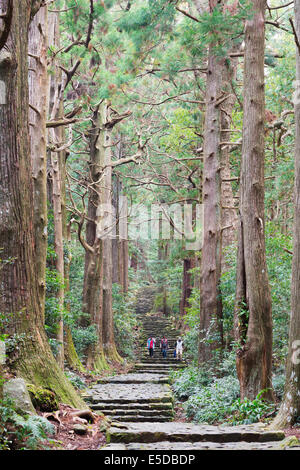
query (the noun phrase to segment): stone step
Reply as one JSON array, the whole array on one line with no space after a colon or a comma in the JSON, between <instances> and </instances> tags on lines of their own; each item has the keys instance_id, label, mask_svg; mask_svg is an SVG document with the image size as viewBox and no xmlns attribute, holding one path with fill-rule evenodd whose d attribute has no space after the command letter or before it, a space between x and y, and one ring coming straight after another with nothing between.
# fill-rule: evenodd
<instances>
[{"instance_id":1,"label":"stone step","mask_svg":"<svg viewBox=\"0 0 300 470\"><path fill-rule=\"evenodd\" d=\"M171 368L166 371L162 372L161 370L154 370L156 369L151 370L151 373L154 374L160 375L162 374L166 376L167 377L169 376L169 372L171 369ZM133 370L133 373L137 372L143 374L143 373L147 374L149 371L150 370L145 370L140 368ZM161 382L156 382L159 383L163 383ZM169 381L165 382L168 383L168 382ZM142 383L144 382L139 382Z\"/></svg>"},{"instance_id":2,"label":"stone step","mask_svg":"<svg viewBox=\"0 0 300 470\"><path fill-rule=\"evenodd\" d=\"M135 350L138 351L143 351L148 352L147 342L143 342L140 346L137 346ZM173 353L175 349L175 344L169 343L169 348L167 349L167 353L168 351ZM156 344L154 351L158 351L159 352L161 351L160 348L159 344Z\"/></svg>"},{"instance_id":3,"label":"stone step","mask_svg":"<svg viewBox=\"0 0 300 470\"><path fill-rule=\"evenodd\" d=\"M130 414L126 415L114 415L113 418L116 421L122 422L139 423L147 423L151 422L162 423L169 422L173 420L173 416L155 415L146 417L142 415L133 415Z\"/></svg>"},{"instance_id":4,"label":"stone step","mask_svg":"<svg viewBox=\"0 0 300 470\"><path fill-rule=\"evenodd\" d=\"M150 418L154 418L158 416L169 418L174 416L174 411L169 409L163 410L154 410L134 409L130 408L126 409L121 409L117 408L115 409L102 409L101 411L104 415L111 416L135 416L147 418L150 417Z\"/></svg>"},{"instance_id":5,"label":"stone step","mask_svg":"<svg viewBox=\"0 0 300 470\"><path fill-rule=\"evenodd\" d=\"M147 410L158 411L158 412L167 410L172 411L173 409L173 402L163 402L143 403L139 402L139 403L134 402L130 403L109 403L103 402L92 405L94 410L117 410L115 409L122 410L129 410L127 409L134 410L136 409L141 410Z\"/></svg>"},{"instance_id":6,"label":"stone step","mask_svg":"<svg viewBox=\"0 0 300 470\"><path fill-rule=\"evenodd\" d=\"M166 370L173 369L180 370L186 367L188 365L185 363L181 363L171 362L169 363L167 362L163 364L160 362L154 362L150 364L150 363L145 361L139 364L141 365L137 366L133 366L137 369L143 369L150 372L152 369L165 371Z\"/></svg>"},{"instance_id":7,"label":"stone step","mask_svg":"<svg viewBox=\"0 0 300 470\"><path fill-rule=\"evenodd\" d=\"M140 451L140 450L147 451L159 450L162 451L178 451L176 452L184 451L207 450L235 450L239 451L250 450L266 451L271 450L300 450L298 446L292 447L284 447L284 441L254 442L228 442L224 443L218 442L179 442L161 441L163 442L151 443L130 443L126 444L116 443L108 444L98 450L107 451L117 451L121 450ZM194 455L188 456L182 455L181 460L182 464L189 463L189 458L192 463ZM167 454L164 458L165 463L169 463L172 462L172 456Z\"/></svg>"},{"instance_id":8,"label":"stone step","mask_svg":"<svg viewBox=\"0 0 300 470\"><path fill-rule=\"evenodd\" d=\"M108 384L99 384L81 393L82 397L89 403L127 403L142 403L173 402L173 394L170 385L166 384L151 384L151 387L148 383L136 384L118 384L110 383Z\"/></svg>"},{"instance_id":9,"label":"stone step","mask_svg":"<svg viewBox=\"0 0 300 470\"><path fill-rule=\"evenodd\" d=\"M154 364L150 366L150 365L146 363L136 367L132 370L132 372L139 373L151 373L154 371L159 373L161 372L162 374L169 371L170 369L181 370L182 367L178 367L177 365L170 364L163 365L165 366L160 368L161 364Z\"/></svg>"},{"instance_id":10,"label":"stone step","mask_svg":"<svg viewBox=\"0 0 300 470\"><path fill-rule=\"evenodd\" d=\"M147 370L150 374L152 370L162 371L162 373L169 370L170 369L181 369L185 367L185 366L180 365L172 363L161 364L160 362L150 364L146 362L142 363L138 366L133 366L136 371L140 369L142 369L147 372Z\"/></svg>"},{"instance_id":11,"label":"stone step","mask_svg":"<svg viewBox=\"0 0 300 470\"><path fill-rule=\"evenodd\" d=\"M148 339L150 337L156 338L156 342L159 338L160 341L164 336L168 339L166 340L176 341L180 335L175 331L170 329L166 329L162 327L160 327L156 329L153 328L145 329L144 328L140 336L140 341L144 341Z\"/></svg>"},{"instance_id":12,"label":"stone step","mask_svg":"<svg viewBox=\"0 0 300 470\"><path fill-rule=\"evenodd\" d=\"M139 353L144 354L150 357L149 354L149 349L144 346L145 347L137 348L135 349L136 353ZM168 348L166 352L168 356L170 356L174 357L174 351L175 347L173 348ZM162 357L162 354L160 349L159 348L155 348L154 351L154 355L158 355Z\"/></svg>"},{"instance_id":13,"label":"stone step","mask_svg":"<svg viewBox=\"0 0 300 470\"><path fill-rule=\"evenodd\" d=\"M145 364L146 363L137 363L136 362L135 367L142 367L149 370L152 368L154 368L164 370L169 368L169 364L168 363L164 363L162 358L162 360L161 363L157 364L152 364L149 359L149 363ZM177 361L177 363L172 365L172 367L179 368L185 367L185 364L181 361Z\"/></svg>"},{"instance_id":14,"label":"stone step","mask_svg":"<svg viewBox=\"0 0 300 470\"><path fill-rule=\"evenodd\" d=\"M107 432L107 442L136 443L154 443L163 441L174 442L201 442L205 441L212 442L260 442L279 441L284 439L285 435L283 431L273 431L267 430L267 426L260 423L259 424L240 426L223 426L199 425L188 423L177 422L163 423L159 420L152 422L151 427L146 423L130 421L122 428L112 426Z\"/></svg>"},{"instance_id":15,"label":"stone step","mask_svg":"<svg viewBox=\"0 0 300 470\"><path fill-rule=\"evenodd\" d=\"M155 354L152 357L147 354L143 354L137 355L138 364L139 363L143 362L150 363L159 363L163 364L170 363L174 363L176 364L185 362L185 360L178 361L180 360L176 358L174 358L173 354L167 354L165 358L162 355L153 353Z\"/></svg>"},{"instance_id":16,"label":"stone step","mask_svg":"<svg viewBox=\"0 0 300 470\"><path fill-rule=\"evenodd\" d=\"M160 369L150 368L152 369L139 367L137 368L132 370L131 373L146 374L150 373L153 374L162 375L166 377L167 376L169 376L170 372L173 371L177 371L182 369L183 368L174 367L170 366L170 367L163 369L165 370ZM143 383L143 381L141 381L137 383Z\"/></svg>"},{"instance_id":17,"label":"stone step","mask_svg":"<svg viewBox=\"0 0 300 470\"><path fill-rule=\"evenodd\" d=\"M139 358L141 364L160 364L162 363L171 367L174 365L176 365L178 361L175 358L174 360L168 359L167 358L162 361L163 360L157 359L152 360L154 359L148 360L150 359L146 358L140 357L142 358Z\"/></svg>"},{"instance_id":18,"label":"stone step","mask_svg":"<svg viewBox=\"0 0 300 470\"><path fill-rule=\"evenodd\" d=\"M165 383L169 383L169 379L165 375L165 371L161 371L159 376L157 373L152 374L152 370L150 371L147 370L146 373L136 373L132 371L131 373L118 375L119 376L108 377L100 379L96 382L99 384L107 384L111 383L120 384L137 384L150 383L156 384L161 383L161 384Z\"/></svg>"}]
</instances>

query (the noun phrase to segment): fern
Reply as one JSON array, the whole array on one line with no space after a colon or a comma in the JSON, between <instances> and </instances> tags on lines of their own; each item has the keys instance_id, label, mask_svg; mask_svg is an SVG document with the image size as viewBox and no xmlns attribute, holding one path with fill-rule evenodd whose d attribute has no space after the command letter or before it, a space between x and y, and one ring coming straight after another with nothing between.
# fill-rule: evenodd
<instances>
[{"instance_id":1,"label":"fern","mask_svg":"<svg viewBox=\"0 0 300 470\"><path fill-rule=\"evenodd\" d=\"M9 400L3 400L0 404L0 435L1 433L0 449L8 448L14 442L22 446L22 449L34 450L40 445L42 440L46 439L48 435L53 435L55 431L55 427L46 419L36 415L32 415L24 417L16 413L13 407L13 403ZM8 440L8 436L12 439L13 440Z\"/></svg>"},{"instance_id":2,"label":"fern","mask_svg":"<svg viewBox=\"0 0 300 470\"><path fill-rule=\"evenodd\" d=\"M38 416L29 416L27 419L15 414L14 422L19 429L17 432L17 436L20 440L24 440L26 448L32 450L36 449L39 443L44 439L46 439L48 434L54 434L55 428L48 420L42 417Z\"/></svg>"}]
</instances>

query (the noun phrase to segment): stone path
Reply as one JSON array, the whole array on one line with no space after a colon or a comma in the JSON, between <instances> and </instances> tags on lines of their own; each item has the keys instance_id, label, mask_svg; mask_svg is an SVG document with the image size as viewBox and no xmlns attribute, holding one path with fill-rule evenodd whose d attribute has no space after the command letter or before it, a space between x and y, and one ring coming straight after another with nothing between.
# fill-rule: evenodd
<instances>
[{"instance_id":1,"label":"stone path","mask_svg":"<svg viewBox=\"0 0 300 470\"><path fill-rule=\"evenodd\" d=\"M109 448L135 450L172 450L223 449L275 449L280 448L280 444L285 437L284 433L280 431L268 431L265 426L261 425L236 426L230 427L201 425L173 422L171 423L152 423L150 428L146 423L125 423L123 427L115 426L111 427L108 434L108 439L110 442Z\"/></svg>"},{"instance_id":2,"label":"stone path","mask_svg":"<svg viewBox=\"0 0 300 470\"><path fill-rule=\"evenodd\" d=\"M137 352L138 360L132 372L103 379L86 392L84 398L95 412L104 413L111 421L111 426L107 431L107 445L100 450L198 450L221 449L239 450L243 449L258 450L265 450L282 449L285 444L283 431L268 431L265 425L260 424L245 426L235 426L231 427L199 425L174 421L174 397L169 381L169 372L174 369L185 367L185 363L177 361L173 356L173 352L178 332L173 329L166 318L143 313L142 318L144 332ZM155 348L154 357L150 358L146 347L147 337L154 336L157 340L157 346L162 335L167 336L170 347L166 358L161 357L159 348Z\"/></svg>"}]
</instances>

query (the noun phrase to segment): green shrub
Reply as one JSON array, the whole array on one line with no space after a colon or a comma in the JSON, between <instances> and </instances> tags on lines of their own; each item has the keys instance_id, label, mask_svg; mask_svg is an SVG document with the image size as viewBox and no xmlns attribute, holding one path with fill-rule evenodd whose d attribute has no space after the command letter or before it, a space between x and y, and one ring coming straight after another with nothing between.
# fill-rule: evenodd
<instances>
[{"instance_id":1,"label":"green shrub","mask_svg":"<svg viewBox=\"0 0 300 470\"><path fill-rule=\"evenodd\" d=\"M70 371L65 371L65 374L74 387L75 388L80 390L85 388L86 386L84 379L83 379L75 373Z\"/></svg>"},{"instance_id":2,"label":"green shrub","mask_svg":"<svg viewBox=\"0 0 300 470\"><path fill-rule=\"evenodd\" d=\"M239 424L251 424L259 421L267 415L271 413L275 410L275 404L268 402L262 400L261 397L264 392L265 391L261 391L254 400L249 400L248 398L244 398L244 401L239 398L233 402L231 409L231 414L233 415L229 420L230 424L234 425Z\"/></svg>"},{"instance_id":3,"label":"green shrub","mask_svg":"<svg viewBox=\"0 0 300 470\"><path fill-rule=\"evenodd\" d=\"M81 360L85 359L86 352L89 346L92 345L97 344L98 340L98 335L97 330L95 325L90 325L87 327L82 327L72 328L72 336L75 347L78 355Z\"/></svg>"},{"instance_id":4,"label":"green shrub","mask_svg":"<svg viewBox=\"0 0 300 470\"><path fill-rule=\"evenodd\" d=\"M194 394L203 387L207 386L209 384L214 380L209 370L200 369L195 366L190 366L180 371L176 371L172 373L172 378L174 381L173 388L175 395L178 399L183 400L187 399Z\"/></svg>"},{"instance_id":5,"label":"green shrub","mask_svg":"<svg viewBox=\"0 0 300 470\"><path fill-rule=\"evenodd\" d=\"M282 399L283 397L285 384L286 378L285 373L282 371L281 373L277 373L272 379L273 387L275 394L278 399Z\"/></svg>"},{"instance_id":6,"label":"green shrub","mask_svg":"<svg viewBox=\"0 0 300 470\"><path fill-rule=\"evenodd\" d=\"M134 359L134 350L138 336L138 326L137 317L133 305L135 300L134 293L130 291L126 296L122 291L120 285L113 283L112 290L114 326L115 341L119 352L122 357L126 357L130 359Z\"/></svg>"},{"instance_id":7,"label":"green shrub","mask_svg":"<svg viewBox=\"0 0 300 470\"><path fill-rule=\"evenodd\" d=\"M184 403L184 408L188 417L199 423L205 423L214 424L223 421L231 412L232 405L239 395L239 382L235 377L230 376L219 379L216 379L210 384L201 388Z\"/></svg>"}]
</instances>

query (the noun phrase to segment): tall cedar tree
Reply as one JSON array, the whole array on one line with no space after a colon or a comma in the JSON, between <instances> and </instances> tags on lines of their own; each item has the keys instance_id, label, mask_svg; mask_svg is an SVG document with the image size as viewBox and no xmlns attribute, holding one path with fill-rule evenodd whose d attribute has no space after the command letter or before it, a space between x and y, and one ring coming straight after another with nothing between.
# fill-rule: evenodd
<instances>
[{"instance_id":1,"label":"tall cedar tree","mask_svg":"<svg viewBox=\"0 0 300 470\"><path fill-rule=\"evenodd\" d=\"M300 95L299 91L300 75L300 52L298 43L296 50L296 91L294 99L295 121L295 171L294 194L294 222L293 245L292 277L291 292L291 311L289 333L289 347L286 366L286 381L284 397L280 410L272 425L275 427L283 427L294 424L296 420L300 415L300 311ZM295 28L298 39L300 37L300 0L295 0Z\"/></svg>"},{"instance_id":2,"label":"tall cedar tree","mask_svg":"<svg viewBox=\"0 0 300 470\"><path fill-rule=\"evenodd\" d=\"M30 156L30 146L28 113L29 107L28 76L28 30L32 14L38 10L38 3L27 0L14 1L11 28L4 47L0 53L0 79L6 93L4 105L0 106L0 187L1 196L0 207L0 243L4 265L0 272L0 309L7 317L9 321L7 332L13 336L18 346L10 356L9 363L14 371L32 383L46 387L56 392L60 400L78 407L85 406L54 360L45 333L42 313L39 302L39 288L37 274L35 267L33 202L32 168ZM7 1L0 0L1 12L7 11Z\"/></svg>"},{"instance_id":3,"label":"tall cedar tree","mask_svg":"<svg viewBox=\"0 0 300 470\"><path fill-rule=\"evenodd\" d=\"M244 107L242 158L240 186L240 215L237 272L236 304L235 311L235 332L239 347L237 354L237 372L240 384L241 398L254 399L261 390L266 390L264 397L272 399L272 315L270 290L267 271L265 247L264 198L264 159L265 131L264 126L265 116L264 71L265 30L265 12L266 4L265 0L253 0L253 17L246 21L245 32L244 75Z\"/></svg>"}]
</instances>

